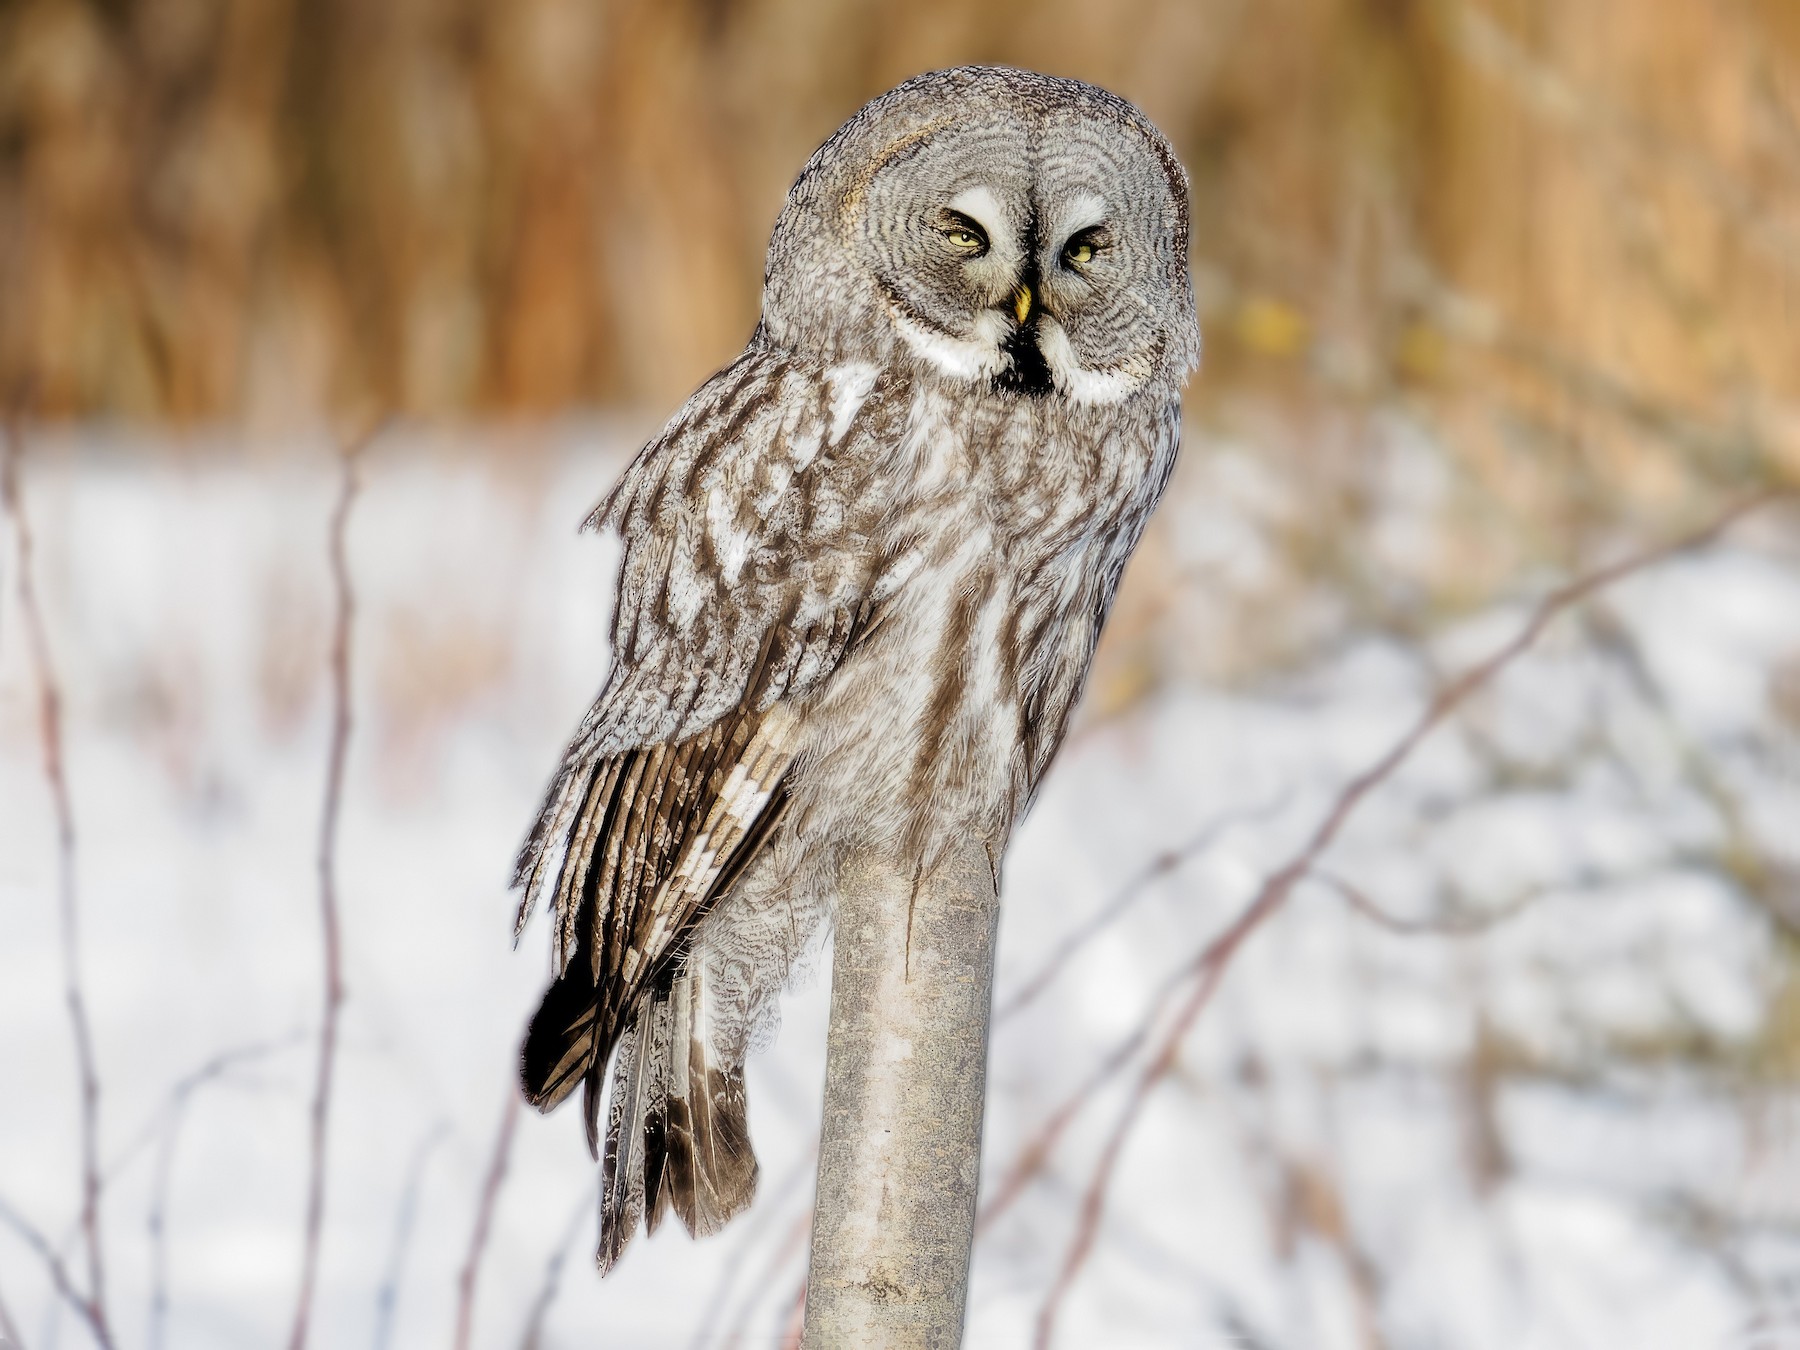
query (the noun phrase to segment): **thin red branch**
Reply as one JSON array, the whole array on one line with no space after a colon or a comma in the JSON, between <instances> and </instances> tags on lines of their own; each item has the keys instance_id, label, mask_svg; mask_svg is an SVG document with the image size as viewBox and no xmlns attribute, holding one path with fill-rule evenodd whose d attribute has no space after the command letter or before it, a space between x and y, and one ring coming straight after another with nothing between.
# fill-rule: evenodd
<instances>
[{"instance_id":1,"label":"thin red branch","mask_svg":"<svg viewBox=\"0 0 1800 1350\"><path fill-rule=\"evenodd\" d=\"M1311 877L1336 891L1354 911L1383 929L1398 936L1426 936L1452 938L1476 936L1518 916L1548 893L1548 887L1528 890L1498 906L1478 912L1448 912L1420 918L1404 917L1393 913L1375 901L1361 888L1334 873L1315 868Z\"/></svg>"},{"instance_id":2,"label":"thin red branch","mask_svg":"<svg viewBox=\"0 0 1800 1350\"><path fill-rule=\"evenodd\" d=\"M449 1134L449 1125L441 1120L419 1141L409 1165L398 1208L395 1231L386 1272L376 1294L376 1329L373 1341L374 1350L386 1350L390 1343L399 1297L402 1273L412 1237L426 1167L434 1150Z\"/></svg>"},{"instance_id":3,"label":"thin red branch","mask_svg":"<svg viewBox=\"0 0 1800 1350\"><path fill-rule=\"evenodd\" d=\"M0 1336L10 1343L14 1350L23 1350L24 1339L11 1315L10 1310L3 1297L0 1297Z\"/></svg>"},{"instance_id":4,"label":"thin red branch","mask_svg":"<svg viewBox=\"0 0 1800 1350\"><path fill-rule=\"evenodd\" d=\"M190 1099L201 1088L224 1078L233 1070L295 1047L305 1040L305 1033L295 1030L275 1039L247 1043L220 1051L174 1082L163 1101L105 1166L102 1179L107 1186L115 1184L143 1151L177 1127Z\"/></svg>"},{"instance_id":5,"label":"thin red branch","mask_svg":"<svg viewBox=\"0 0 1800 1350\"><path fill-rule=\"evenodd\" d=\"M786 1202L817 1169L816 1147L801 1157L776 1188L760 1198L756 1212L746 1222L733 1252L721 1272L687 1350L704 1350L712 1339L715 1327L736 1290L736 1286L752 1255L766 1247L766 1234L777 1222ZM800 1239L805 1236L808 1215L803 1214L797 1226ZM797 1247L799 1238L789 1238Z\"/></svg>"},{"instance_id":6,"label":"thin red branch","mask_svg":"<svg viewBox=\"0 0 1800 1350\"><path fill-rule=\"evenodd\" d=\"M572 1211L546 1263L544 1278L530 1308L520 1343L521 1350L540 1350L544 1323L559 1291L562 1272L582 1230L583 1222L590 1212L590 1204L597 1213L598 1194L582 1198Z\"/></svg>"},{"instance_id":7,"label":"thin red branch","mask_svg":"<svg viewBox=\"0 0 1800 1350\"><path fill-rule=\"evenodd\" d=\"M175 1083L162 1113L164 1127L158 1155L147 1222L151 1249L151 1295L147 1343L149 1350L162 1350L169 1303L167 1244L168 1212L176 1152L188 1107L201 1088L224 1077L236 1067L277 1053L297 1041L298 1035L275 1041L256 1043L224 1050ZM109 1180L119 1173L143 1141L153 1136L156 1125L155 1119L108 1172Z\"/></svg>"},{"instance_id":8,"label":"thin red branch","mask_svg":"<svg viewBox=\"0 0 1800 1350\"><path fill-rule=\"evenodd\" d=\"M39 694L39 730L44 773L51 794L57 830L58 896L65 1001L74 1038L80 1094L80 1146L82 1165L80 1224L87 1263L86 1316L103 1348L112 1346L106 1308L101 1204L102 1184L99 1158L100 1090L91 1025L81 975L80 919L76 867L76 826L66 770L61 691L54 671L47 631L35 585L33 539L19 487L18 467L23 455L23 439L16 415L8 421L6 454L0 460L0 504L14 523L18 560L17 583L22 615Z\"/></svg>"},{"instance_id":9,"label":"thin red branch","mask_svg":"<svg viewBox=\"0 0 1800 1350\"><path fill-rule=\"evenodd\" d=\"M994 1015L996 1025L1007 1021L1040 996L1089 942L1118 920L1154 888L1155 884L1210 848L1226 830L1239 823L1273 814L1285 803L1285 795L1264 806L1230 812L1206 823L1187 839L1156 856L1080 925L1066 935L1042 966L997 1008Z\"/></svg>"},{"instance_id":10,"label":"thin red branch","mask_svg":"<svg viewBox=\"0 0 1800 1350\"><path fill-rule=\"evenodd\" d=\"M1190 961L1183 974L1195 984L1136 1083L1100 1155L1080 1209L1076 1232L1057 1277L1040 1311L1034 1340L1035 1350L1049 1350L1060 1308L1095 1244L1112 1176L1148 1098L1175 1065L1186 1036L1216 991L1233 957L1252 933L1276 912L1330 847L1363 801L1406 762L1418 746L1462 705L1535 644L1550 624L1567 610L1622 579L1675 556L1710 544L1746 514L1796 493L1779 489L1756 495L1725 512L1701 530L1598 569L1558 588L1545 597L1513 638L1444 687L1389 750L1345 786L1301 849L1282 867L1267 877L1247 909Z\"/></svg>"},{"instance_id":11,"label":"thin red branch","mask_svg":"<svg viewBox=\"0 0 1800 1350\"><path fill-rule=\"evenodd\" d=\"M1128 1065L1148 1039L1163 1008L1189 975L1185 966L1161 985L1137 1027L1108 1053L1080 1085L1071 1092L1019 1152L981 1206L977 1224L978 1234L986 1230L1018 1200L1034 1177L1042 1171L1068 1129L1100 1090Z\"/></svg>"},{"instance_id":12,"label":"thin red branch","mask_svg":"<svg viewBox=\"0 0 1800 1350\"><path fill-rule=\"evenodd\" d=\"M110 1332L94 1302L77 1288L66 1266L44 1234L4 1201L0 1199L0 1222L11 1229L37 1256L43 1265L55 1291L87 1325L99 1344L111 1347Z\"/></svg>"},{"instance_id":13,"label":"thin red branch","mask_svg":"<svg viewBox=\"0 0 1800 1350\"><path fill-rule=\"evenodd\" d=\"M348 749L352 726L351 689L352 634L355 604L346 551L347 524L359 487L357 462L373 431L350 444L343 458L341 488L329 524L328 553L334 596L334 615L329 662L331 697L331 731L317 857L323 954L324 995L316 1076L310 1114L310 1163L300 1285L289 1341L289 1350L305 1350L322 1237L327 1169L327 1145L340 1009L344 1000L340 922L336 875L336 846Z\"/></svg>"},{"instance_id":14,"label":"thin red branch","mask_svg":"<svg viewBox=\"0 0 1800 1350\"><path fill-rule=\"evenodd\" d=\"M1184 967L1160 985L1139 1025L1101 1061L1076 1090L1070 1093L1019 1152L982 1202L977 1222L977 1234L987 1229L1013 1205L1047 1163L1069 1127L1104 1086L1126 1068L1148 1039L1163 1009L1188 976ZM1124 913L1155 882L1212 845L1226 828L1241 821L1274 813L1286 802L1284 796L1262 807L1232 814L1208 823L1179 846L1158 856L1061 944L1046 963L996 1014L996 1025L1018 1012L1041 993L1078 951Z\"/></svg>"},{"instance_id":15,"label":"thin red branch","mask_svg":"<svg viewBox=\"0 0 1800 1350\"><path fill-rule=\"evenodd\" d=\"M780 1350L802 1350L806 1294L806 1283L803 1279L796 1297L790 1309L788 1318L778 1344Z\"/></svg>"},{"instance_id":16,"label":"thin red branch","mask_svg":"<svg viewBox=\"0 0 1800 1350\"><path fill-rule=\"evenodd\" d=\"M509 1082L501 1122L479 1198L475 1222L465 1260L458 1277L458 1294L453 1350L467 1350L472 1332L474 1304L481 1262L485 1252L499 1195L506 1176L511 1145L523 1099L516 1087Z\"/></svg>"},{"instance_id":17,"label":"thin red branch","mask_svg":"<svg viewBox=\"0 0 1800 1350\"><path fill-rule=\"evenodd\" d=\"M757 1303L771 1286L784 1267L804 1250L812 1226L813 1212L810 1204L795 1219L783 1241L774 1249L761 1274L752 1282L748 1294L740 1303L734 1315L726 1320L727 1333L720 1343L726 1350L733 1350L743 1344L743 1330L748 1323ZM804 1313L806 1278L804 1270L789 1303L789 1318L777 1344L785 1346L792 1336L796 1345Z\"/></svg>"}]
</instances>

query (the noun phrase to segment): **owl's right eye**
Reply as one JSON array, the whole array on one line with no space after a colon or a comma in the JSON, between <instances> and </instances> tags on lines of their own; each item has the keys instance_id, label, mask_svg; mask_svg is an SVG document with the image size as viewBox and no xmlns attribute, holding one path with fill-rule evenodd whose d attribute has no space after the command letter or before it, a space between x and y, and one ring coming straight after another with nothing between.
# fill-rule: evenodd
<instances>
[{"instance_id":1,"label":"owl's right eye","mask_svg":"<svg viewBox=\"0 0 1800 1350\"><path fill-rule=\"evenodd\" d=\"M977 223L959 213L949 212L940 232L952 247L971 256L978 256L985 253L989 247L986 234Z\"/></svg>"}]
</instances>

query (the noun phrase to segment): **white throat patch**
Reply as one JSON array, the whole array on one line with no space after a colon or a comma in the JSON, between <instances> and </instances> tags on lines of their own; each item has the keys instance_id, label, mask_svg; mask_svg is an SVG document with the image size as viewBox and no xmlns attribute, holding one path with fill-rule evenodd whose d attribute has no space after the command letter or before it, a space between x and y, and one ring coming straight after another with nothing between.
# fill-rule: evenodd
<instances>
[{"instance_id":1,"label":"white throat patch","mask_svg":"<svg viewBox=\"0 0 1800 1350\"><path fill-rule=\"evenodd\" d=\"M897 308L893 312L897 327L911 350L941 373L953 379L971 382L992 377L999 371L1003 361L1000 344L1007 328L1006 317L995 311L984 311L975 318L976 337L959 338L927 329Z\"/></svg>"},{"instance_id":2,"label":"white throat patch","mask_svg":"<svg viewBox=\"0 0 1800 1350\"><path fill-rule=\"evenodd\" d=\"M1105 405L1119 402L1137 390L1150 375L1149 363L1141 358L1131 359L1117 368L1106 370L1087 370L1078 363L1064 328L1046 312L1039 319L1038 345L1058 389L1074 403L1088 405Z\"/></svg>"}]
</instances>

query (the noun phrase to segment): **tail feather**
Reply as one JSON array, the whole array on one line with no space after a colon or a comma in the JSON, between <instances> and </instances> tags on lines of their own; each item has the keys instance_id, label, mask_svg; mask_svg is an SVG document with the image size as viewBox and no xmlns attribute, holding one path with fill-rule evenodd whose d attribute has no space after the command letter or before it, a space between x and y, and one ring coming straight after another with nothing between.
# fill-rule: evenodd
<instances>
[{"instance_id":1,"label":"tail feather","mask_svg":"<svg viewBox=\"0 0 1800 1350\"><path fill-rule=\"evenodd\" d=\"M599 1119L604 1087L604 1077L607 1061L604 1056L596 1055L590 1060L583 1079L583 1098L582 1109L587 1147L592 1158L600 1160L600 1140ZM634 1026L632 1033L636 1052L641 1053L645 1038L637 1034ZM614 1100L622 1103L627 1100L615 1091ZM615 1074L623 1059L614 1059ZM634 1059L632 1071L636 1073L637 1067ZM635 1090L635 1080L630 1086Z\"/></svg>"},{"instance_id":2,"label":"tail feather","mask_svg":"<svg viewBox=\"0 0 1800 1350\"><path fill-rule=\"evenodd\" d=\"M683 977L686 998L678 997L673 1051L675 1088L671 1102L671 1167L677 1179L672 1200L688 1231L696 1237L713 1234L752 1201L759 1171L749 1139L742 1063L730 1064L713 1041L708 976L704 960L694 960Z\"/></svg>"},{"instance_id":3,"label":"tail feather","mask_svg":"<svg viewBox=\"0 0 1800 1350\"><path fill-rule=\"evenodd\" d=\"M670 1207L670 1193L666 1178L670 1069L668 1047L670 1043L672 1012L670 999L666 994L656 997L651 1027L652 1040L656 1051L651 1060L650 1094L647 1100L640 1136L643 1159L644 1220L647 1233L654 1233Z\"/></svg>"},{"instance_id":4,"label":"tail feather","mask_svg":"<svg viewBox=\"0 0 1800 1350\"><path fill-rule=\"evenodd\" d=\"M616 1262L639 1223L644 1207L642 1156L638 1148L641 1137L640 1123L649 1105L649 1063L654 1053L654 999L645 999L637 1023L621 1037L615 1059L604 1154L600 1239L596 1257L601 1274L606 1273ZM592 1145L597 1117L598 1095L590 1077L587 1117Z\"/></svg>"},{"instance_id":5,"label":"tail feather","mask_svg":"<svg viewBox=\"0 0 1800 1350\"><path fill-rule=\"evenodd\" d=\"M688 975L684 974L677 982L671 1031L671 1087L669 1105L668 1167L671 1204L690 1233L694 1232L694 1198L699 1187L694 1139L694 1105L691 1099L689 1046L692 1036L692 1002Z\"/></svg>"},{"instance_id":6,"label":"tail feather","mask_svg":"<svg viewBox=\"0 0 1800 1350\"><path fill-rule=\"evenodd\" d=\"M647 998L637 1023L621 1038L613 1068L604 1154L605 1168L598 1263L603 1274L613 1266L641 1222L652 1233L672 1208L692 1236L711 1235L750 1203L759 1171L749 1140L742 1065L728 1065L712 1043L703 962L696 960L667 989Z\"/></svg>"}]
</instances>

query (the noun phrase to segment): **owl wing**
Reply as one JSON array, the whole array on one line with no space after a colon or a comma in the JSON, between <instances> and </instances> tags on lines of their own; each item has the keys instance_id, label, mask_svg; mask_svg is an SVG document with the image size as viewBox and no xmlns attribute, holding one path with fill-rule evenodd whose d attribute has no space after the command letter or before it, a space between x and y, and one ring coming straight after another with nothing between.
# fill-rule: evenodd
<instances>
[{"instance_id":1,"label":"owl wing","mask_svg":"<svg viewBox=\"0 0 1800 1350\"><path fill-rule=\"evenodd\" d=\"M541 896L548 895L555 928L554 981L531 1025L521 1059L525 1092L544 1111L586 1083L590 1146L596 1146L601 1077L610 1054L658 983L667 984L696 922L747 866L780 818L795 737L789 700L817 686L879 615L884 564L871 535L878 518L868 470L884 431L874 369L818 373L755 347L706 384L636 459L588 523L618 528L625 543L613 626L614 668L566 753L516 865L520 929Z\"/></svg>"}]
</instances>

